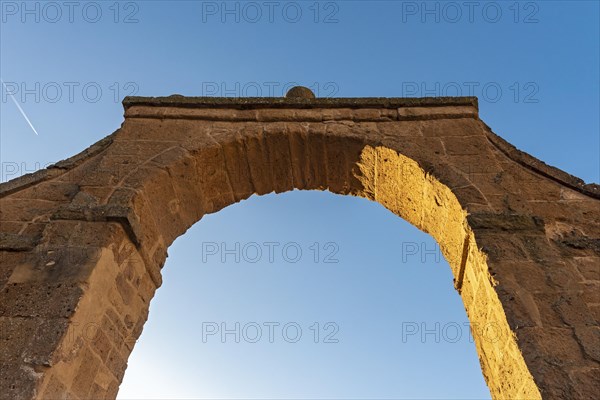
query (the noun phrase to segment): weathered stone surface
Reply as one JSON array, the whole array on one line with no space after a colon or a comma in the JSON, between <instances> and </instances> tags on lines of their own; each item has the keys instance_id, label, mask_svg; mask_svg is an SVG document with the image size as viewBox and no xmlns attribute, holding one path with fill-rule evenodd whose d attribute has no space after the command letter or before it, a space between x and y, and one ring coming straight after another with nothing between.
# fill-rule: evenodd
<instances>
[{"instance_id":1,"label":"weathered stone surface","mask_svg":"<svg viewBox=\"0 0 600 400\"><path fill-rule=\"evenodd\" d=\"M495 399L587 399L598 393L600 292L600 193L597 188L521 152L495 134L479 119L476 98L398 99L316 99L300 87L283 99L156 98L125 98L125 121L119 130L83 152L48 169L0 185L0 394L11 399L115 399L129 356L147 318L149 303L161 282L161 271L169 245L203 216L251 196L296 189L321 190L364 197L376 201L436 239L451 269L468 314L484 376Z\"/></svg>"},{"instance_id":2,"label":"weathered stone surface","mask_svg":"<svg viewBox=\"0 0 600 400\"><path fill-rule=\"evenodd\" d=\"M305 87L300 86L296 86L292 88L286 93L286 98L297 98L314 99L315 97L314 93L309 89Z\"/></svg>"},{"instance_id":3,"label":"weathered stone surface","mask_svg":"<svg viewBox=\"0 0 600 400\"><path fill-rule=\"evenodd\" d=\"M543 231L544 225L542 220L534 216L530 216L515 214L502 214L480 213L475 213L468 216L469 225L474 229L489 229L512 232L521 231Z\"/></svg>"}]
</instances>

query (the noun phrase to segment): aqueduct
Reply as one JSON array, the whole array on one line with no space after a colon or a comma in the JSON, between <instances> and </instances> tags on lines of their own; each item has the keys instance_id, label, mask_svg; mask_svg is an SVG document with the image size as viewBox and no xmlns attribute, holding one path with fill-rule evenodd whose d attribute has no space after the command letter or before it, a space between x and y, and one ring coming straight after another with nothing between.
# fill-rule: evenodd
<instances>
[{"instance_id":1,"label":"aqueduct","mask_svg":"<svg viewBox=\"0 0 600 400\"><path fill-rule=\"evenodd\" d=\"M286 98L125 98L125 121L117 131L72 158L0 185L0 395L9 399L115 399L129 356L147 318L150 300L161 283L161 271L170 243L205 215L252 196L297 189L326 190L339 194L361 196L376 201L436 239L450 265L470 321L483 373L494 399L592 399L600 390L600 189L523 153L492 132L478 117L477 98L356 98L316 99L304 90L294 88Z\"/></svg>"}]
</instances>

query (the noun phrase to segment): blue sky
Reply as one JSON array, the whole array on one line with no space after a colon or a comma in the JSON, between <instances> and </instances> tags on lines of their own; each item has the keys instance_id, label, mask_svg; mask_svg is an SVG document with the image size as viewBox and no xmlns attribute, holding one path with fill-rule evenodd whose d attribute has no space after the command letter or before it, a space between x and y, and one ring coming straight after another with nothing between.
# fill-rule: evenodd
<instances>
[{"instance_id":1,"label":"blue sky","mask_svg":"<svg viewBox=\"0 0 600 400\"><path fill-rule=\"evenodd\" d=\"M474 2L470 10L463 2L337 1L226 2L184 1L65 2L1 1L0 74L3 81L0 106L0 152L3 182L74 154L117 129L122 121L121 98L129 94L156 96L163 95L280 96L295 83L311 87L319 97L386 97L454 95L478 95L481 117L494 131L521 149L588 182L600 182L598 2ZM256 197L204 218L170 248L163 284L152 303L149 321L131 357L120 395L124 398L489 398L466 324L467 318L444 259L437 260L433 240L373 202L318 192L296 192ZM248 335L258 324L264 331L258 343L217 335L202 337L202 331L223 323L233 329L238 322ZM250 252L237 263L231 254L222 259L223 242L228 249L262 250L261 258ZM303 329L297 343L289 343L279 329L286 325ZM424 328L435 333L405 337L407 326ZM14 97L40 135L35 134L15 104ZM266 254L270 242L278 243L271 263ZM272 344L266 326L278 322ZM324 343L326 335L334 331L338 343ZM292 252L299 248L303 254L296 263ZM454 341L456 326L463 327L460 338Z\"/></svg>"}]
</instances>

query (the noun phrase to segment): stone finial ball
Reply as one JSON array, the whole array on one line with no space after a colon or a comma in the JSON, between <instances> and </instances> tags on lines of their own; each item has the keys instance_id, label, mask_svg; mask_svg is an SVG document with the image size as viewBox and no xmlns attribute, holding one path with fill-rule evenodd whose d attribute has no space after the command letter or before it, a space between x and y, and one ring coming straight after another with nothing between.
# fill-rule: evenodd
<instances>
[{"instance_id":1,"label":"stone finial ball","mask_svg":"<svg viewBox=\"0 0 600 400\"><path fill-rule=\"evenodd\" d=\"M316 97L313 92L309 88L301 86L295 86L290 89L286 94L285 98L299 98L312 99L316 98Z\"/></svg>"}]
</instances>

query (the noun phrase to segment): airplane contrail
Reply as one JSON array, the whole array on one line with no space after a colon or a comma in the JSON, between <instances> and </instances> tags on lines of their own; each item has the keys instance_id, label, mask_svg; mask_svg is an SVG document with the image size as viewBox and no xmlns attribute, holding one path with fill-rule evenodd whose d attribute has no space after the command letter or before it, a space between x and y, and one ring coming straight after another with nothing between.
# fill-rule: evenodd
<instances>
[{"instance_id":1,"label":"airplane contrail","mask_svg":"<svg viewBox=\"0 0 600 400\"><path fill-rule=\"evenodd\" d=\"M40 136L39 135L38 133L20 105L15 98L12 93L9 92L6 85L2 79L0 77L0 82L1 80L2 84L7 92L8 95L10 96L20 112L27 122L36 135Z\"/></svg>"}]
</instances>

